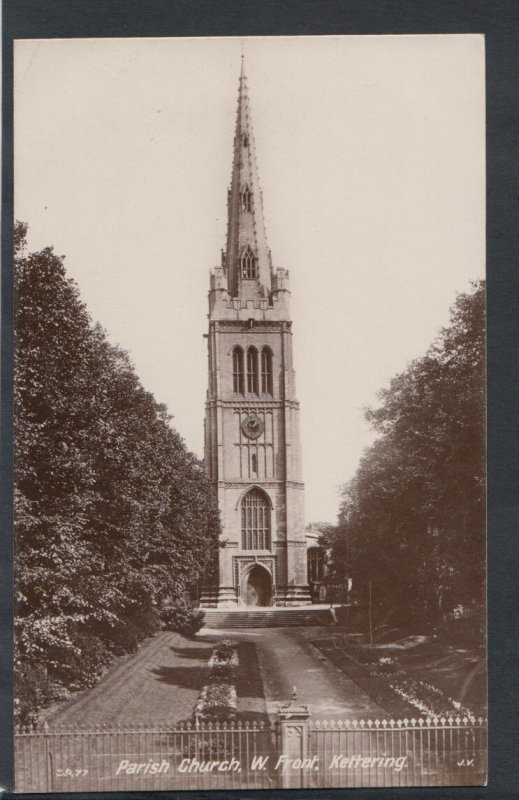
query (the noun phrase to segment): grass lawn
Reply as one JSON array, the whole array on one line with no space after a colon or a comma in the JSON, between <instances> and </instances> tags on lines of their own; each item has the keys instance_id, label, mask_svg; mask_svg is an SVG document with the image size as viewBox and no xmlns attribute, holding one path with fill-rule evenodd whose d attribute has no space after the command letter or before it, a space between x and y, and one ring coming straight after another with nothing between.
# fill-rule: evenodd
<instances>
[{"instance_id":1,"label":"grass lawn","mask_svg":"<svg viewBox=\"0 0 519 800\"><path fill-rule=\"evenodd\" d=\"M321 629L310 642L357 683L393 717L444 716L486 716L486 661L483 649L467 646L455 646L436 637L411 633L385 625L374 631L373 646L366 634L352 633L339 626L327 630Z\"/></svg>"},{"instance_id":2,"label":"grass lawn","mask_svg":"<svg viewBox=\"0 0 519 800\"><path fill-rule=\"evenodd\" d=\"M43 711L40 717L52 727L59 725L88 727L102 725L128 727L138 723L150 727L160 722L172 725L178 722L192 721L194 709L202 687L209 682L208 660L219 637L208 633L189 638L174 632L163 632L142 642L137 651L117 658L97 684ZM255 646L253 642L239 642L238 649L240 664L236 684L238 699L238 719L256 721L268 720Z\"/></svg>"}]
</instances>

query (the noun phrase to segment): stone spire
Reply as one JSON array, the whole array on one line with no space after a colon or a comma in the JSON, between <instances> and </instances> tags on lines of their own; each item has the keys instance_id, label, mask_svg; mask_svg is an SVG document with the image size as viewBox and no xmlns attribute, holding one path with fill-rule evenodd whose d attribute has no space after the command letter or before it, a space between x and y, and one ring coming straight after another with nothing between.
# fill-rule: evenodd
<instances>
[{"instance_id":1,"label":"stone spire","mask_svg":"<svg viewBox=\"0 0 519 800\"><path fill-rule=\"evenodd\" d=\"M254 141L243 55L242 55L237 114L234 142L234 152L231 184L228 194L228 218L227 241L225 255L225 272L227 276L228 291L231 296L249 299L260 296L267 297L272 289L272 270L269 250L267 244L262 203L262 195L259 183L256 161Z\"/></svg>"}]
</instances>

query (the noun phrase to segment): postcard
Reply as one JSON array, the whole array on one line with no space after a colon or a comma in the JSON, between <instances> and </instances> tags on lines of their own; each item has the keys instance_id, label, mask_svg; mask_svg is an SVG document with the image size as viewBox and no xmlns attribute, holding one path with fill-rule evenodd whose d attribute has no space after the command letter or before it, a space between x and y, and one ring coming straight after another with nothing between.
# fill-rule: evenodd
<instances>
[{"instance_id":1,"label":"postcard","mask_svg":"<svg viewBox=\"0 0 519 800\"><path fill-rule=\"evenodd\" d=\"M485 785L487 777L485 327L485 37L472 35L29 39L15 41L14 128L15 162L15 791L30 792L392 787Z\"/></svg>"}]
</instances>

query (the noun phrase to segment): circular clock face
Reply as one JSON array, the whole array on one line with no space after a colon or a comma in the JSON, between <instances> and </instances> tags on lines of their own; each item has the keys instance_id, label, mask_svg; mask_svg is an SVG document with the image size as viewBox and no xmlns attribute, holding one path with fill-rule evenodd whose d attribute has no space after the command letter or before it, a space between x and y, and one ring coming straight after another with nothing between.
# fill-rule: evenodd
<instances>
[{"instance_id":1,"label":"circular clock face","mask_svg":"<svg viewBox=\"0 0 519 800\"><path fill-rule=\"evenodd\" d=\"M264 425L262 418L256 415L251 414L246 417L242 422L242 430L246 437L253 439L259 437L263 431Z\"/></svg>"}]
</instances>

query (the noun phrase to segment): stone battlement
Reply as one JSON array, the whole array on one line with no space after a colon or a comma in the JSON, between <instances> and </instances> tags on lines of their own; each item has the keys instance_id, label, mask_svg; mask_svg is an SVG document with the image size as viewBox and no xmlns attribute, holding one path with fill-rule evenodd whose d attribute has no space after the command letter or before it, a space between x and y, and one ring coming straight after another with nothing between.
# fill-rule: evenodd
<instances>
[{"instance_id":1,"label":"stone battlement","mask_svg":"<svg viewBox=\"0 0 519 800\"><path fill-rule=\"evenodd\" d=\"M213 268L210 273L209 310L209 318L222 320L233 319L247 320L251 318L255 319L290 320L289 303L290 292L288 270L278 268L273 275L273 288L268 297L262 296L258 282L254 280L250 281L249 291L242 291L238 297L234 297L229 294L227 287L227 278L222 267L218 266Z\"/></svg>"}]
</instances>

